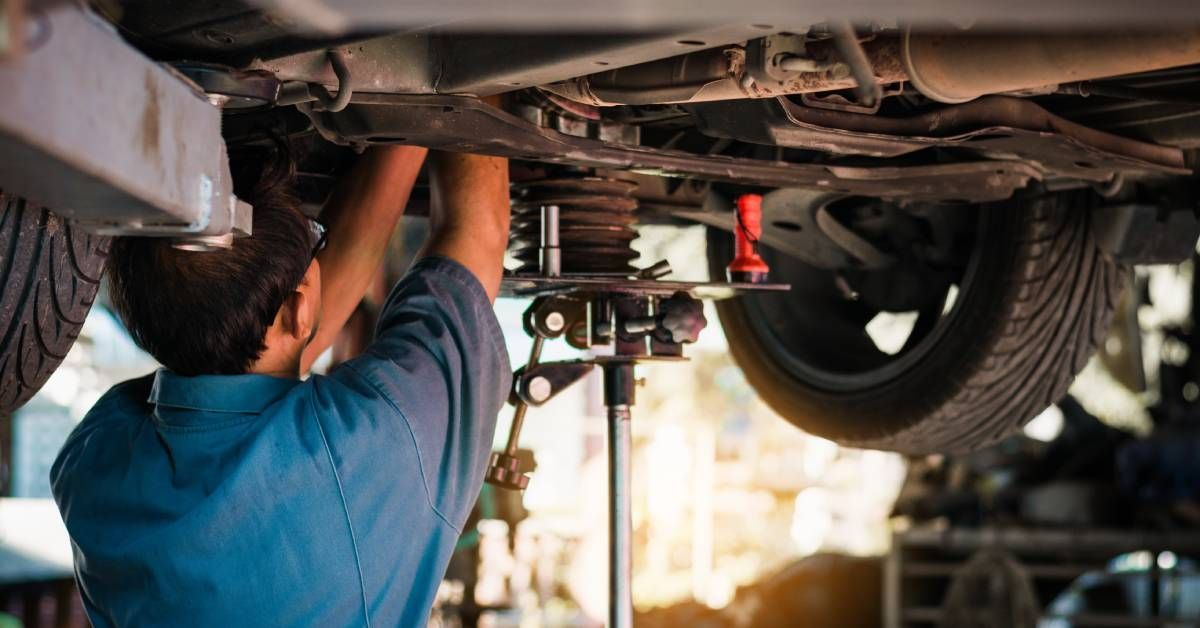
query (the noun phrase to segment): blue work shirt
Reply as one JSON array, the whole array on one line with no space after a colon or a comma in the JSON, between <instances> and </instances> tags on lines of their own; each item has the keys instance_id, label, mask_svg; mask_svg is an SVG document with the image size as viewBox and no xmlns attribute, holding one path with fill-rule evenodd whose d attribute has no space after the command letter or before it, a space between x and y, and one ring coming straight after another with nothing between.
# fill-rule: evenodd
<instances>
[{"instance_id":1,"label":"blue work shirt","mask_svg":"<svg viewBox=\"0 0 1200 628\"><path fill-rule=\"evenodd\" d=\"M363 355L324 375L302 381L257 375L183 377L166 370L115 386L93 408L69 437L51 471L52 488L73 544L77 577L88 615L96 626L424 626L452 551L481 488L499 410L509 390L511 371L498 323L480 282L464 267L446 258L425 258L396 285L382 311L376 338Z\"/></svg>"}]
</instances>

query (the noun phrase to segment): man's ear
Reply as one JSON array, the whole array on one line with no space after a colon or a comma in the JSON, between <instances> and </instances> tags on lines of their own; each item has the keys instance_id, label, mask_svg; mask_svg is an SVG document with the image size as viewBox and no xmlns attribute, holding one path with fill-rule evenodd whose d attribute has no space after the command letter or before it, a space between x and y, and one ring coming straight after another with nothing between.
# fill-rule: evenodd
<instances>
[{"instance_id":1,"label":"man's ear","mask_svg":"<svg viewBox=\"0 0 1200 628\"><path fill-rule=\"evenodd\" d=\"M290 310L288 314L291 320L291 324L285 327L286 331L297 340L308 342L316 332L320 318L321 296L321 287L320 266L317 260L313 259L300 283L289 297L285 306Z\"/></svg>"}]
</instances>

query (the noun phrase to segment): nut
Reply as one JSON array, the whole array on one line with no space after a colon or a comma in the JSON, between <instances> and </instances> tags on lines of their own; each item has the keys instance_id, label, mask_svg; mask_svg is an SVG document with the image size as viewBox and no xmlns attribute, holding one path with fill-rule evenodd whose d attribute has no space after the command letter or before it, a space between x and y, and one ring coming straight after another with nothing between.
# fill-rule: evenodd
<instances>
[{"instance_id":1,"label":"nut","mask_svg":"<svg viewBox=\"0 0 1200 628\"><path fill-rule=\"evenodd\" d=\"M551 384L546 377L538 376L531 379L527 384L527 395L531 401L538 403L545 401L551 396L552 390Z\"/></svg>"}]
</instances>

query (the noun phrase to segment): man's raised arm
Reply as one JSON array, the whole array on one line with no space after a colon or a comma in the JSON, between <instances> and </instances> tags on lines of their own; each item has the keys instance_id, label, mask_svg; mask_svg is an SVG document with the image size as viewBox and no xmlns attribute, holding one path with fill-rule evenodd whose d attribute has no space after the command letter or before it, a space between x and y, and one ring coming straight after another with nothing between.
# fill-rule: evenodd
<instances>
[{"instance_id":1,"label":"man's raised arm","mask_svg":"<svg viewBox=\"0 0 1200 628\"><path fill-rule=\"evenodd\" d=\"M404 210L427 151L423 147L405 146L375 146L365 152L335 189L320 216L328 231L328 245L316 256L321 268L323 300L323 319L316 335L304 351L301 362L301 373L307 372L317 357L329 347L362 298L385 256L389 239Z\"/></svg>"},{"instance_id":2,"label":"man's raised arm","mask_svg":"<svg viewBox=\"0 0 1200 628\"><path fill-rule=\"evenodd\" d=\"M420 256L440 255L453 259L468 269L482 284L490 300L494 301L498 293L503 270L502 262L508 240L510 213L508 190L508 163L506 159L469 154L433 152L430 156L432 186L431 231L429 239Z\"/></svg>"},{"instance_id":3,"label":"man's raised arm","mask_svg":"<svg viewBox=\"0 0 1200 628\"><path fill-rule=\"evenodd\" d=\"M402 475L386 471L399 443L414 443L431 504L439 515L459 533L481 489L494 434L497 415L510 391L512 372L502 331L491 303L499 289L508 234L509 216L507 161L465 154L430 153L429 160L432 187L431 232L417 262L392 290L382 309L375 338L360 356L348 361L319 383L316 398L323 399L323 391L338 388L347 394L329 396L349 402L343 423L324 425L325 433L343 459L371 460L367 464L389 483Z\"/></svg>"}]
</instances>

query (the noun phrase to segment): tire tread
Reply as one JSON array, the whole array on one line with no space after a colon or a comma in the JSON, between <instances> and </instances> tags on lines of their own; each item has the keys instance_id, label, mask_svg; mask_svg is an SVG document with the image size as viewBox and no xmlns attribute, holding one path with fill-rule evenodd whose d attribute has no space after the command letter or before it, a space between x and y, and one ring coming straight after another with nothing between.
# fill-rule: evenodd
<instances>
[{"instance_id":1,"label":"tire tread","mask_svg":"<svg viewBox=\"0 0 1200 628\"><path fill-rule=\"evenodd\" d=\"M956 393L929 416L910 428L882 438L863 439L855 444L913 452L937 451L958 452L989 445L1007 436L1047 406L1060 400L1105 335L1128 271L1106 259L1092 241L1087 210L1059 196L1037 198L1031 212L1012 207L1021 223L1011 272L1001 291L1000 306L979 329L994 328L996 334L980 333L972 350L985 356L974 368L966 368Z\"/></svg>"},{"instance_id":2,"label":"tire tread","mask_svg":"<svg viewBox=\"0 0 1200 628\"><path fill-rule=\"evenodd\" d=\"M0 207L4 208L0 222L0 250L4 251L0 266L4 288L0 296L0 320L5 321L0 339L0 414L10 413L33 396L63 360L76 340L87 314L96 299L110 238L88 233L46 209L0 190Z\"/></svg>"}]
</instances>

